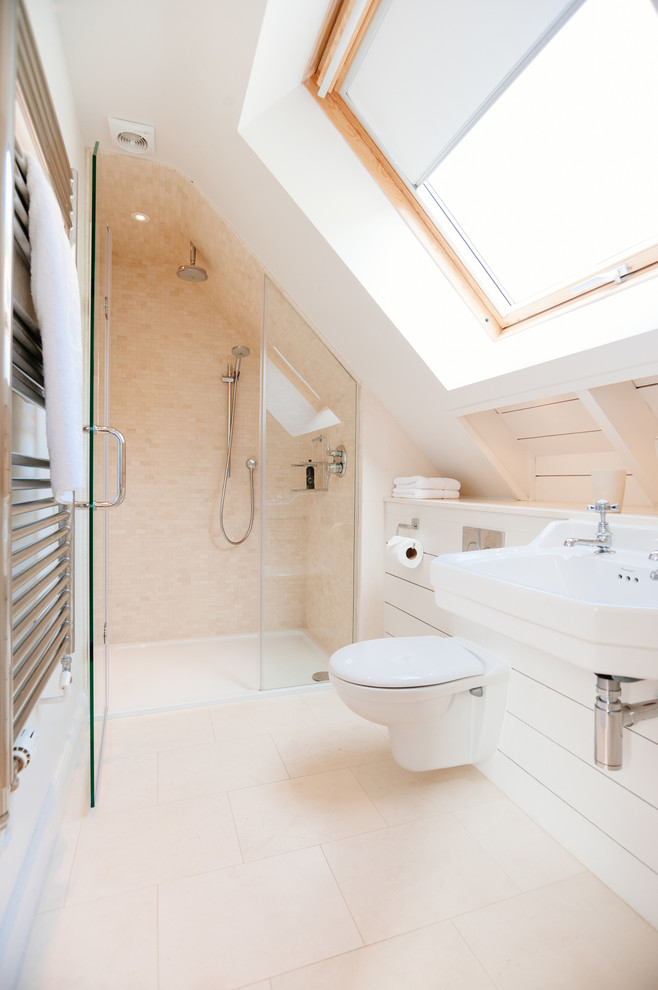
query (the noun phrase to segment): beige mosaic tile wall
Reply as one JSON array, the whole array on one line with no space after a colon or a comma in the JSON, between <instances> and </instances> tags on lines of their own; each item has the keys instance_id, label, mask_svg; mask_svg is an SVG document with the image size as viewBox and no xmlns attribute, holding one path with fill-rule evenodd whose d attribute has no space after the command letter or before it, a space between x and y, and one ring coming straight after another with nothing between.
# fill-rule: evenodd
<instances>
[{"instance_id":1,"label":"beige mosaic tile wall","mask_svg":"<svg viewBox=\"0 0 658 990\"><path fill-rule=\"evenodd\" d=\"M268 629L303 628L328 653L352 641L354 531L356 423L356 384L340 363L279 291L271 284L268 288L267 334L269 355L274 347L318 396L317 405L329 407L341 422L337 425L311 432L296 438L290 437L271 414L267 415L266 525L264 546L266 575L277 575L272 585L266 581L264 608ZM344 479L329 475L326 491L294 491L305 487L305 468L291 466L310 460L313 450L311 439L321 433L324 441L315 448L316 457L322 447L344 444L348 453L348 470ZM316 467L316 484L319 490L322 482L322 470Z\"/></svg>"},{"instance_id":2,"label":"beige mosaic tile wall","mask_svg":"<svg viewBox=\"0 0 658 990\"><path fill-rule=\"evenodd\" d=\"M110 515L110 629L114 643L151 641L255 632L258 625L258 581L259 519L247 543L231 548L220 534L218 522L219 498L226 454L227 386L220 381L235 344L246 344L252 352L242 363L237 423L224 524L233 539L242 534L249 520L249 473L245 466L246 457L258 456L259 356L262 316L263 272L246 249L190 182L171 169L149 162L111 155L101 156L99 169L100 215L112 230L111 342L109 422L126 435L128 455L128 493L124 504ZM178 266L189 261L189 239L198 245L197 263L208 270L208 282L187 283L175 277ZM134 210L146 211L152 222L140 225L129 218Z\"/></svg>"},{"instance_id":3,"label":"beige mosaic tile wall","mask_svg":"<svg viewBox=\"0 0 658 990\"><path fill-rule=\"evenodd\" d=\"M124 505L108 514L110 530L109 618L112 642L146 642L255 632L258 628L260 524L259 509L260 465L256 472L256 519L253 533L244 545L230 548L220 534L217 514L226 453L227 385L220 383L235 344L246 344L252 352L242 363L237 422L225 516L225 528L234 539L243 533L249 519L249 474L244 461L259 454L259 378L264 271L189 181L167 166L110 154L99 158L99 216L112 230L109 423L125 433L128 452L128 492ZM294 492L305 485L305 471L291 465L311 457L310 435L293 439L269 414L267 418L267 475L263 605L266 630L304 629L328 652L352 640L356 385L352 379L281 293L269 284L269 336L342 423L323 432L326 444L345 443L351 461L347 479L329 478L329 492ZM175 276L178 266L189 261L189 239L198 247L197 263L208 270L208 282L187 284ZM151 222L142 226L129 218L137 209L150 215ZM102 365L102 318L96 348Z\"/></svg>"}]
</instances>

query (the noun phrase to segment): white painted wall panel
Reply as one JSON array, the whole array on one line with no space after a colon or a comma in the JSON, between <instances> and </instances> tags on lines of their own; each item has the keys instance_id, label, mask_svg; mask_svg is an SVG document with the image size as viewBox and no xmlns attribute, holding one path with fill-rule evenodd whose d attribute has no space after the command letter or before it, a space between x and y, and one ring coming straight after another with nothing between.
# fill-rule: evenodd
<instances>
[{"instance_id":1,"label":"white painted wall panel","mask_svg":"<svg viewBox=\"0 0 658 990\"><path fill-rule=\"evenodd\" d=\"M579 398L573 398L565 401L554 402L501 413L508 428L516 439L573 433L598 430L598 426Z\"/></svg>"},{"instance_id":2,"label":"white painted wall panel","mask_svg":"<svg viewBox=\"0 0 658 990\"><path fill-rule=\"evenodd\" d=\"M386 574L385 579L385 602L394 605L411 615L415 616L430 625L436 623L438 611L435 604L433 591L418 586L402 579Z\"/></svg>"},{"instance_id":3,"label":"white painted wall panel","mask_svg":"<svg viewBox=\"0 0 658 990\"><path fill-rule=\"evenodd\" d=\"M449 635L439 628L424 622L395 606L387 603L384 610L385 631L387 635L399 637L437 635L445 636Z\"/></svg>"},{"instance_id":4,"label":"white painted wall panel","mask_svg":"<svg viewBox=\"0 0 658 990\"><path fill-rule=\"evenodd\" d=\"M436 555L424 553L422 561L417 567L413 568L407 566L392 559L387 555L385 560L386 572L409 582L431 590L432 589L429 570L431 561L435 559Z\"/></svg>"},{"instance_id":5,"label":"white painted wall panel","mask_svg":"<svg viewBox=\"0 0 658 990\"><path fill-rule=\"evenodd\" d=\"M591 703L586 706L514 670L510 679L508 699L508 712L547 738L558 740L560 746L584 763L592 765L594 748L594 726L593 707L595 692L591 690ZM652 766L658 758L658 744L632 731L626 731L624 739L624 757L622 770L609 772L596 768L596 773L636 794L658 810L658 776L652 772Z\"/></svg>"},{"instance_id":6,"label":"white painted wall panel","mask_svg":"<svg viewBox=\"0 0 658 990\"><path fill-rule=\"evenodd\" d=\"M513 801L540 824L589 869L652 924L658 929L658 875L590 822L576 809L567 804L535 778L499 751L494 758L479 768Z\"/></svg>"},{"instance_id":7,"label":"white painted wall panel","mask_svg":"<svg viewBox=\"0 0 658 990\"><path fill-rule=\"evenodd\" d=\"M612 839L658 874L658 810L612 780L609 776L599 773L595 766L575 758L558 743L536 731L524 722L508 713L503 730L500 750L586 818Z\"/></svg>"}]
</instances>

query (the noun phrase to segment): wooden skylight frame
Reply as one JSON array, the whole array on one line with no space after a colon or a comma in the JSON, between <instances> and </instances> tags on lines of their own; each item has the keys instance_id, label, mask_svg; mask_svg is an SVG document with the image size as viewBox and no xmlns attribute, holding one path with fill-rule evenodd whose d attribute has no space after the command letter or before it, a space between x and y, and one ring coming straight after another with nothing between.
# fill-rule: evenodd
<instances>
[{"instance_id":1,"label":"wooden skylight frame","mask_svg":"<svg viewBox=\"0 0 658 990\"><path fill-rule=\"evenodd\" d=\"M333 0L308 67L305 82L306 87L376 181L401 216L414 232L439 268L452 283L480 322L493 338L533 326L549 318L611 295L627 284L642 281L658 274L658 243L619 260L618 264L626 263L630 271L616 280L605 282L574 294L574 287L583 284L583 275L562 284L550 293L516 306L504 315L498 310L481 285L437 226L409 185L400 175L340 95L340 89L362 42L382 1L380 0ZM587 280L607 273L615 264L608 261L588 273ZM337 66L330 65L341 43L345 47ZM347 29L351 36L344 38Z\"/></svg>"}]
</instances>

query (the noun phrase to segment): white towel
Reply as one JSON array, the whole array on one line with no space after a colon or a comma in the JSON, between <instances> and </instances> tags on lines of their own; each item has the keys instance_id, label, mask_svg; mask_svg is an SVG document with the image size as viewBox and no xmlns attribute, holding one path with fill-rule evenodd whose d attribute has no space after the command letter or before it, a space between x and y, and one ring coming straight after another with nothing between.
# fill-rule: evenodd
<instances>
[{"instance_id":1,"label":"white towel","mask_svg":"<svg viewBox=\"0 0 658 990\"><path fill-rule=\"evenodd\" d=\"M406 477L399 477L394 479L394 486L416 489L442 489L459 490L461 486L459 481L455 479L447 478L416 476L410 476Z\"/></svg>"},{"instance_id":2,"label":"white towel","mask_svg":"<svg viewBox=\"0 0 658 990\"><path fill-rule=\"evenodd\" d=\"M431 489L405 488L395 487L392 493L394 497L424 499L452 499L459 498L460 494L459 491L452 489Z\"/></svg>"},{"instance_id":3,"label":"white towel","mask_svg":"<svg viewBox=\"0 0 658 990\"><path fill-rule=\"evenodd\" d=\"M83 488L85 481L82 416L82 351L80 301L77 274L72 250L65 232L61 211L52 188L36 159L28 154L27 186L29 194L29 235L31 250L31 291L38 323L41 330L43 349L46 406L46 429L53 495L58 502L67 503L72 502L74 490Z\"/></svg>"}]
</instances>

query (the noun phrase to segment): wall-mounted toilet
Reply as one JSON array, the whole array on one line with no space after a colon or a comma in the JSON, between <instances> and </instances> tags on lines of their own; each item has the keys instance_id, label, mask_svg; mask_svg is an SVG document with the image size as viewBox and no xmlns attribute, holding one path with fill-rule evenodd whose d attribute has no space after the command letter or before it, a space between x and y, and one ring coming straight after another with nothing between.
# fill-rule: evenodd
<instances>
[{"instance_id":1,"label":"wall-mounted toilet","mask_svg":"<svg viewBox=\"0 0 658 990\"><path fill-rule=\"evenodd\" d=\"M492 756L498 744L505 712L510 665L485 649L458 637L425 636L375 639L352 644L339 649L329 659L329 676L337 694L352 711L373 722L387 726L393 757L404 769L422 771L480 762Z\"/></svg>"}]
</instances>

